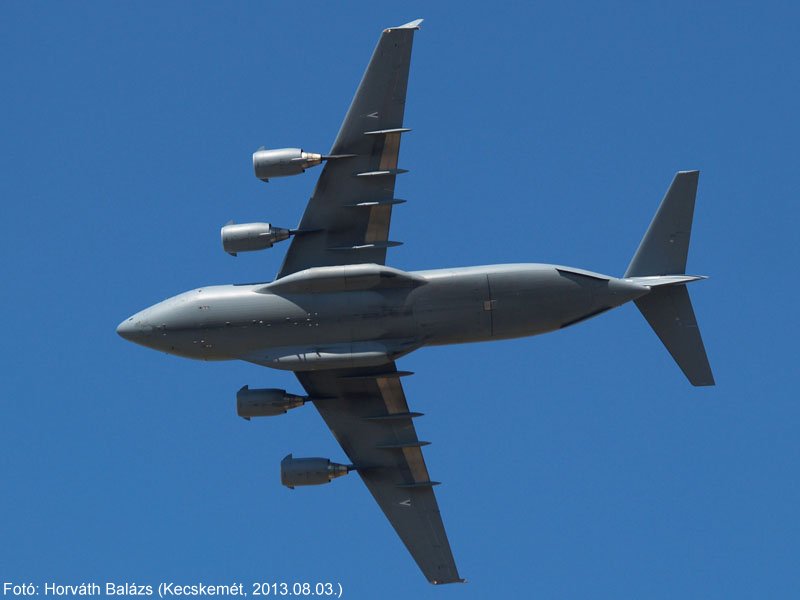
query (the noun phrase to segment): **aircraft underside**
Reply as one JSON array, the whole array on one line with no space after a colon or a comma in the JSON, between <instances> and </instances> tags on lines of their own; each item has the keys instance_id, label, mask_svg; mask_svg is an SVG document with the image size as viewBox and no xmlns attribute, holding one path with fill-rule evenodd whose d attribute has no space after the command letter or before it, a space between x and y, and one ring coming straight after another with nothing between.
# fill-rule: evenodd
<instances>
[{"instance_id":1,"label":"aircraft underside","mask_svg":"<svg viewBox=\"0 0 800 600\"><path fill-rule=\"evenodd\" d=\"M199 360L243 360L269 367L294 371L305 395L279 389L242 387L236 395L237 413L245 419L282 415L305 404L313 404L341 446L347 461L287 456L281 463L281 482L289 488L323 484L356 471L427 579L434 584L461 582L433 489L439 483L431 479L413 420L422 415L409 409L401 379L411 374L397 368L396 360L420 347L531 336L570 326L633 300L693 385L715 384L685 284L702 278L684 274L699 172L678 172L622 279L558 265L518 264L407 272L386 266L387 251L400 244L388 238L393 210L406 201L395 197L396 178L407 171L398 166L402 136L410 131L403 123L412 44L421 20L384 30L328 155L296 148L260 149L253 154L254 174L263 181L302 174L306 169L324 165L301 220L295 229L275 227L269 223L226 223L221 232L223 250L231 255L270 248L289 239L289 247L275 281L263 284L214 286L192 290L151 306L121 322L117 330L123 338L157 350Z\"/></svg>"}]
</instances>

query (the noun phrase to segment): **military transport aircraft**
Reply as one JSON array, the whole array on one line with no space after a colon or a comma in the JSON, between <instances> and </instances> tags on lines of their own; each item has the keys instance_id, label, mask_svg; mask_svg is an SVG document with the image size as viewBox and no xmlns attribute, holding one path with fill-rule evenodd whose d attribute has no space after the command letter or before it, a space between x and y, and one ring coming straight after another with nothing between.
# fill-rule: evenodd
<instances>
[{"instance_id":1,"label":"military transport aircraft","mask_svg":"<svg viewBox=\"0 0 800 600\"><path fill-rule=\"evenodd\" d=\"M116 330L123 338L164 352L201 360L242 360L295 373L306 394L298 396L279 389L240 389L237 395L238 414L245 418L280 415L307 402L315 405L350 461L342 465L323 458L296 458L289 454L281 463L281 482L288 487L323 484L354 470L358 473L430 583L462 582L456 567L422 451L427 442L418 439L413 420L421 415L409 409L400 379L411 374L398 369L395 360L421 347L529 336L565 328L633 300L693 385L715 384L685 284L704 278L684 274L699 172L678 172L622 279L570 267L545 264L513 264L407 272L385 265L387 249L399 244L388 239L392 209L404 201L394 197L400 144L405 129L403 119L413 38L421 20L383 31L329 154L322 155L295 148L256 151L252 157L256 176L264 181L302 173L306 168L325 163L298 227L290 231L267 223L227 224L221 230L223 249L231 254L264 249L292 238L283 264L273 283L213 286L189 291L147 308L122 322Z\"/></svg>"}]
</instances>

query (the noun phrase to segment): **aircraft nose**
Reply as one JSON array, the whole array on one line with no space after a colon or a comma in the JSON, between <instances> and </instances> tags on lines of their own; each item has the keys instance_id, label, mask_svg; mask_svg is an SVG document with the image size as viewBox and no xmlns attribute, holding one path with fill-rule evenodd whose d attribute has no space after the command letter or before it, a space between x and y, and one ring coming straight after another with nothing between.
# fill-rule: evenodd
<instances>
[{"instance_id":1,"label":"aircraft nose","mask_svg":"<svg viewBox=\"0 0 800 600\"><path fill-rule=\"evenodd\" d=\"M137 314L123 321L117 326L116 331L122 338L135 343L142 343L149 335L153 330L153 326L145 320L138 318Z\"/></svg>"},{"instance_id":2,"label":"aircraft nose","mask_svg":"<svg viewBox=\"0 0 800 600\"><path fill-rule=\"evenodd\" d=\"M133 317L129 317L131 318L126 319L121 323L117 326L117 333L120 337L124 339L132 342L136 333L136 325L133 324Z\"/></svg>"}]
</instances>

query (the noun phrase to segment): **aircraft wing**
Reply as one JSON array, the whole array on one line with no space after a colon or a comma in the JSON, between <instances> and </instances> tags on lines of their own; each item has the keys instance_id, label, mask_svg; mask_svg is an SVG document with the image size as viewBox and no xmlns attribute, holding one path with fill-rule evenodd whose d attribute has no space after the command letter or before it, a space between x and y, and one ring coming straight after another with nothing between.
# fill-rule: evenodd
<instances>
[{"instance_id":1,"label":"aircraft wing","mask_svg":"<svg viewBox=\"0 0 800 600\"><path fill-rule=\"evenodd\" d=\"M433 489L421 449L427 442L419 441L412 419L420 413L410 413L400 379L405 373L398 372L394 363L377 367L299 372L295 374L354 466L427 579L434 584L463 581L458 574Z\"/></svg>"},{"instance_id":2,"label":"aircraft wing","mask_svg":"<svg viewBox=\"0 0 800 600\"><path fill-rule=\"evenodd\" d=\"M402 170L397 168L401 136L404 131L403 120L413 37L421 19L402 26L384 30L356 92L298 228L303 234L294 236L277 278L312 267L366 263L385 264L386 248L400 244L388 239L392 207L403 201L394 199L395 178Z\"/></svg>"}]
</instances>

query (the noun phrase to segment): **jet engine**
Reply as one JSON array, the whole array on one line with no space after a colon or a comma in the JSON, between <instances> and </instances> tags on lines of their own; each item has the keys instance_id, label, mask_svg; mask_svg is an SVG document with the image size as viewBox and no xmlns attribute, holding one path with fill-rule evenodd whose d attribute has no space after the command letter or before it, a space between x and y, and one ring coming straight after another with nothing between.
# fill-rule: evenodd
<instances>
[{"instance_id":1,"label":"jet engine","mask_svg":"<svg viewBox=\"0 0 800 600\"><path fill-rule=\"evenodd\" d=\"M306 397L289 394L283 389L250 389L246 384L237 393L237 415L249 421L251 417L274 416L284 414L290 409L303 405L306 401Z\"/></svg>"},{"instance_id":2,"label":"jet engine","mask_svg":"<svg viewBox=\"0 0 800 600\"><path fill-rule=\"evenodd\" d=\"M298 148L268 149L260 149L253 154L253 164L256 177L265 182L272 178L297 175L303 172L308 168L318 165L323 161L323 155L314 153L308 153Z\"/></svg>"},{"instance_id":3,"label":"jet engine","mask_svg":"<svg viewBox=\"0 0 800 600\"><path fill-rule=\"evenodd\" d=\"M288 454L281 462L281 483L293 490L295 486L318 485L328 483L336 478L347 474L351 470L348 466L331 462L329 459L316 457L312 458L293 458L292 454Z\"/></svg>"},{"instance_id":4,"label":"jet engine","mask_svg":"<svg viewBox=\"0 0 800 600\"><path fill-rule=\"evenodd\" d=\"M237 224L230 222L221 228L221 236L223 249L232 256L236 256L238 252L255 251L270 248L276 243L287 239L294 233L287 229L275 227L268 223L247 223Z\"/></svg>"}]
</instances>

